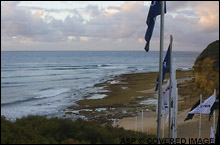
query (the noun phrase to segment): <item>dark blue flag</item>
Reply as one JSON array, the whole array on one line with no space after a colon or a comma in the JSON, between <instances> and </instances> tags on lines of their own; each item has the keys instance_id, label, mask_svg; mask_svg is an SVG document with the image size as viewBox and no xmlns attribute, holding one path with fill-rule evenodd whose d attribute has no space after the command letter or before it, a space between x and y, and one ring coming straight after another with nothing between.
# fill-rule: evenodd
<instances>
[{"instance_id":1,"label":"dark blue flag","mask_svg":"<svg viewBox=\"0 0 220 145\"><path fill-rule=\"evenodd\" d=\"M156 16L161 14L161 1L152 1L151 4L148 15L146 23L148 26L148 28L146 32L145 37L146 42L145 49L148 53L149 50L150 40L152 36L153 31L156 19ZM166 14L166 3L165 1L164 11Z\"/></svg>"},{"instance_id":2,"label":"dark blue flag","mask_svg":"<svg viewBox=\"0 0 220 145\"><path fill-rule=\"evenodd\" d=\"M166 54L165 58L163 62L163 68L162 81L162 83L165 77L165 74L170 72L170 58L171 60L170 55L170 44ZM156 92L158 90L159 76L158 76L157 80L157 84L155 90Z\"/></svg>"}]
</instances>

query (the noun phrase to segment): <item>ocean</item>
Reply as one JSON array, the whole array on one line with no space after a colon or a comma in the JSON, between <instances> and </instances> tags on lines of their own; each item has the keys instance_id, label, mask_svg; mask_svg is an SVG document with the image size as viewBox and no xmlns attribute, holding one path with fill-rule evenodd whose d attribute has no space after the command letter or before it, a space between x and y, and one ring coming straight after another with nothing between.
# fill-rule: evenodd
<instances>
[{"instance_id":1,"label":"ocean","mask_svg":"<svg viewBox=\"0 0 220 145\"><path fill-rule=\"evenodd\" d=\"M74 103L90 93L100 91L92 85L103 82L117 75L128 73L149 72L158 72L159 60L159 52L153 51L147 53L143 51L75 51L1 51L1 115L2 115L11 120L29 115L36 115L56 117L62 116L64 114L63 110L70 106L77 104ZM174 52L173 55L175 59L175 64L178 69L186 70L191 69L197 56L199 55L199 52Z\"/></svg>"}]
</instances>

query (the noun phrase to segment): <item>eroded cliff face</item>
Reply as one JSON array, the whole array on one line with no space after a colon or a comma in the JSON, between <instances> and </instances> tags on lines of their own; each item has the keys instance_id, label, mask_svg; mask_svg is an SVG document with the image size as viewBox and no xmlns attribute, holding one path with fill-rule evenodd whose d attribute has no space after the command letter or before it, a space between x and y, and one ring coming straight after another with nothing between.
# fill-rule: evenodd
<instances>
[{"instance_id":1,"label":"eroded cliff face","mask_svg":"<svg viewBox=\"0 0 220 145\"><path fill-rule=\"evenodd\" d=\"M218 94L219 90L219 41L217 40L209 45L197 58L194 64L194 72L196 89L200 90L204 95L209 95L213 94L214 89L216 89Z\"/></svg>"}]
</instances>

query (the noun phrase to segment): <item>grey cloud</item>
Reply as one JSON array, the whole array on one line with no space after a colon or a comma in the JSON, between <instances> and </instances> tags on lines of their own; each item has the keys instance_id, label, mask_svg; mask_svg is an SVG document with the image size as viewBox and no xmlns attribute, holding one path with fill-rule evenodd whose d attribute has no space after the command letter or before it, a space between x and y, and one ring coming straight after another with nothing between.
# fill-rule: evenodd
<instances>
[{"instance_id":1,"label":"grey cloud","mask_svg":"<svg viewBox=\"0 0 220 145\"><path fill-rule=\"evenodd\" d=\"M32 36L36 34L43 34L48 33L49 30L47 25L42 19L42 18L36 16L32 16L30 11L28 11L24 9L17 8L15 5L19 3L4 2L3 7L2 5L1 22L2 26L1 28L3 33L10 36L19 35L28 36Z\"/></svg>"},{"instance_id":2,"label":"grey cloud","mask_svg":"<svg viewBox=\"0 0 220 145\"><path fill-rule=\"evenodd\" d=\"M75 41L80 41L79 37L90 37L89 42L93 44L93 46L101 44L101 39L109 39L108 43L103 41L102 45L106 44L111 45L116 43L119 39L123 40L136 41L140 38L144 38L145 33L147 29L146 20L149 8L142 3L133 3L129 11L123 10L123 7L109 7L106 9L114 9L119 11L117 13L109 14L105 12L105 9L100 8L96 5L89 5L83 9L73 9L69 11L74 15L70 16L67 16L64 21L56 19L50 15L46 14L44 19L40 17L35 17L31 14L30 10L23 7L18 7L16 2L12 4L8 3L14 12L8 13L8 9L2 6L2 24L1 28L4 35L12 36L16 35L20 37L31 37L33 41L44 42L61 42L66 41L68 36L72 36L76 37ZM192 8L196 6L199 2L180 1L182 2L170 2L167 5L168 12L165 18L165 36L169 41L169 35L172 34L176 43L176 47L192 46L193 47L201 47L218 38L218 33L208 32L204 35L204 31L198 24L199 19ZM152 45L159 37L159 21L160 17L158 15L152 39ZM46 12L57 12L68 11L68 9L57 10L57 9L46 10ZM83 16L84 13L90 14L90 19L86 20ZM175 18L172 14L175 14ZM126 44L121 46L127 46Z\"/></svg>"},{"instance_id":3,"label":"grey cloud","mask_svg":"<svg viewBox=\"0 0 220 145\"><path fill-rule=\"evenodd\" d=\"M90 15L94 17L95 16L99 16L101 11L100 10L98 6L96 5L88 5L85 10L86 12L92 14Z\"/></svg>"},{"instance_id":4,"label":"grey cloud","mask_svg":"<svg viewBox=\"0 0 220 145\"><path fill-rule=\"evenodd\" d=\"M200 3L200 1L171 1L167 2L167 12L176 12L178 10L189 8L193 8L194 7Z\"/></svg>"}]
</instances>

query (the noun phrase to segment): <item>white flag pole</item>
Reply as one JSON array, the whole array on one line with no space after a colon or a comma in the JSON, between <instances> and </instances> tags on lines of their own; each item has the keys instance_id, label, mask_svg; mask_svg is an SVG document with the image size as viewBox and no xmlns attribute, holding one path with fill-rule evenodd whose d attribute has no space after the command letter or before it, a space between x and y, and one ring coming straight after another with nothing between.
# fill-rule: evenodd
<instances>
[{"instance_id":1,"label":"white flag pole","mask_svg":"<svg viewBox=\"0 0 220 145\"><path fill-rule=\"evenodd\" d=\"M177 138L177 114L178 114L178 88L176 88L176 115L175 115L175 138ZM176 141L176 140L175 140ZM176 142L175 142L176 143Z\"/></svg>"},{"instance_id":2,"label":"white flag pole","mask_svg":"<svg viewBox=\"0 0 220 145\"><path fill-rule=\"evenodd\" d=\"M213 130L215 130L215 109L213 112Z\"/></svg>"},{"instance_id":3,"label":"white flag pole","mask_svg":"<svg viewBox=\"0 0 220 145\"><path fill-rule=\"evenodd\" d=\"M172 66L171 73L173 74L171 75L172 79L171 94L172 99L171 99L173 103L174 104L170 104L173 106L171 113L172 113L172 119L171 117L172 124L171 122L172 130L172 138L175 139L175 125L176 113L175 115L176 107L176 87L175 74L175 70L173 64L172 62ZM171 57L171 63L172 61L172 59Z\"/></svg>"},{"instance_id":4,"label":"white flag pole","mask_svg":"<svg viewBox=\"0 0 220 145\"><path fill-rule=\"evenodd\" d=\"M215 130L215 109L213 112L213 130ZM215 100L216 98L216 90L215 88L214 92Z\"/></svg>"},{"instance_id":5,"label":"white flag pole","mask_svg":"<svg viewBox=\"0 0 220 145\"><path fill-rule=\"evenodd\" d=\"M137 115L135 118L135 134L137 131Z\"/></svg>"},{"instance_id":6,"label":"white flag pole","mask_svg":"<svg viewBox=\"0 0 220 145\"><path fill-rule=\"evenodd\" d=\"M170 65L169 63L170 67L170 76L169 91L169 114L171 114L171 102L172 88L173 83L172 80L172 44L173 38L171 34L170 37ZM171 115L169 115L169 123L168 136L170 142L171 132Z\"/></svg>"},{"instance_id":7,"label":"white flag pole","mask_svg":"<svg viewBox=\"0 0 220 145\"><path fill-rule=\"evenodd\" d=\"M115 129L116 125L116 119L114 119L113 122L113 126Z\"/></svg>"},{"instance_id":8,"label":"white flag pole","mask_svg":"<svg viewBox=\"0 0 220 145\"><path fill-rule=\"evenodd\" d=\"M199 140L201 137L201 116L202 118L201 113L200 114L199 127ZM200 94L200 106L202 103L202 94Z\"/></svg>"},{"instance_id":9,"label":"white flag pole","mask_svg":"<svg viewBox=\"0 0 220 145\"><path fill-rule=\"evenodd\" d=\"M162 73L163 69L163 53L164 37L164 3L166 2L162 1L161 2L161 12L160 29L160 50L159 67L159 81L158 98L158 108L157 125L157 136L158 140L160 139L160 135L161 121L161 106L162 90L162 77L163 71Z\"/></svg>"},{"instance_id":10,"label":"white flag pole","mask_svg":"<svg viewBox=\"0 0 220 145\"><path fill-rule=\"evenodd\" d=\"M142 116L141 125L142 127L141 130L143 134L143 109L142 111Z\"/></svg>"},{"instance_id":11,"label":"white flag pole","mask_svg":"<svg viewBox=\"0 0 220 145\"><path fill-rule=\"evenodd\" d=\"M164 127L165 129L164 125L165 127L164 123L164 119L165 115L163 113L162 118L162 138L164 138Z\"/></svg>"},{"instance_id":12,"label":"white flag pole","mask_svg":"<svg viewBox=\"0 0 220 145\"><path fill-rule=\"evenodd\" d=\"M175 101L174 99L174 129L173 127L174 131L174 136L175 142L176 144L177 132L177 120L178 106L178 91L176 77L176 67L174 62L173 65L173 87L174 91L173 89L174 93L173 91Z\"/></svg>"},{"instance_id":13,"label":"white flag pole","mask_svg":"<svg viewBox=\"0 0 220 145\"><path fill-rule=\"evenodd\" d=\"M176 98L175 109L175 138L177 138L177 120L178 106L178 91L176 77L176 68L174 65L175 76L174 74L175 80L175 88L176 86L175 93ZM176 140L175 139L175 141L176 141Z\"/></svg>"},{"instance_id":14,"label":"white flag pole","mask_svg":"<svg viewBox=\"0 0 220 145\"><path fill-rule=\"evenodd\" d=\"M215 143L214 138L215 140L215 134L213 129L212 128L211 126L210 135L210 144L214 144Z\"/></svg>"}]
</instances>

